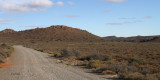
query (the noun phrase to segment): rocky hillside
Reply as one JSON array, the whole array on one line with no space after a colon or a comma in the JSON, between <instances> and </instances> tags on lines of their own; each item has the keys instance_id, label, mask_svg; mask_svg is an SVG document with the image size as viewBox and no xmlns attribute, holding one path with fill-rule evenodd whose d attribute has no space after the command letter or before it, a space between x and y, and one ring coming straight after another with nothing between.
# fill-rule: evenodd
<instances>
[{"instance_id":1,"label":"rocky hillside","mask_svg":"<svg viewBox=\"0 0 160 80\"><path fill-rule=\"evenodd\" d=\"M31 40L38 41L61 41L74 42L81 41L79 42L88 41L86 42L100 41L104 40L104 39L90 33L84 30L79 29L75 28L73 28L65 26L57 25L58 26L53 26L45 28L39 28L22 31L16 32L14 30L10 30L8 29L0 32L0 38L8 38L12 40L16 40L31 41Z\"/></svg>"},{"instance_id":2,"label":"rocky hillside","mask_svg":"<svg viewBox=\"0 0 160 80\"><path fill-rule=\"evenodd\" d=\"M14 30L10 29L6 29L0 32L2 34L12 33L16 32Z\"/></svg>"}]
</instances>

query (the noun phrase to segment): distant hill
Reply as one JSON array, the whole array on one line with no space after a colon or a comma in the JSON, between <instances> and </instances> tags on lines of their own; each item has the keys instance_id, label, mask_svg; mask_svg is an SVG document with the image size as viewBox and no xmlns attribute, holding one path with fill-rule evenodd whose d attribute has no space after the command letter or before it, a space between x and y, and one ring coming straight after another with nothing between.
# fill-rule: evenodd
<instances>
[{"instance_id":1,"label":"distant hill","mask_svg":"<svg viewBox=\"0 0 160 80\"><path fill-rule=\"evenodd\" d=\"M13 29L6 29L2 31L1 30L0 34L12 33L15 32Z\"/></svg>"},{"instance_id":2,"label":"distant hill","mask_svg":"<svg viewBox=\"0 0 160 80\"><path fill-rule=\"evenodd\" d=\"M92 34L84 30L69 27L60 25L55 25L57 26L52 26L45 28L39 28L27 30L21 31L16 32L16 31L9 29L4 30L0 32L0 38L5 38L13 40L28 41L34 40L35 41L64 41L75 42L79 41L81 42L85 41L89 42L98 41L103 41L104 39L95 35Z\"/></svg>"},{"instance_id":3,"label":"distant hill","mask_svg":"<svg viewBox=\"0 0 160 80\"><path fill-rule=\"evenodd\" d=\"M125 42L160 42L160 36L142 36L128 37L119 37L113 36L109 36L107 37L103 37L106 39L112 41Z\"/></svg>"}]
</instances>

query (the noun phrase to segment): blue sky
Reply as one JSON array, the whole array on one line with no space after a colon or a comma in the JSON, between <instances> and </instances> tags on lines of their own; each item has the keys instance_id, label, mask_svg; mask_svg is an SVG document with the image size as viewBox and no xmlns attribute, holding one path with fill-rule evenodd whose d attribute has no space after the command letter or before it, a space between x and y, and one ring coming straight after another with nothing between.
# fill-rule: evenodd
<instances>
[{"instance_id":1,"label":"blue sky","mask_svg":"<svg viewBox=\"0 0 160 80\"><path fill-rule=\"evenodd\" d=\"M122 36L124 37L142 35L142 36L155 35L160 35L160 15L159 17L160 12L159 7L160 9L160 0L0 0L0 30L6 29L7 28L17 30L22 30L35 28L40 27L48 27L52 25L64 25L76 28L78 28L86 30L96 35L101 36Z\"/></svg>"}]
</instances>

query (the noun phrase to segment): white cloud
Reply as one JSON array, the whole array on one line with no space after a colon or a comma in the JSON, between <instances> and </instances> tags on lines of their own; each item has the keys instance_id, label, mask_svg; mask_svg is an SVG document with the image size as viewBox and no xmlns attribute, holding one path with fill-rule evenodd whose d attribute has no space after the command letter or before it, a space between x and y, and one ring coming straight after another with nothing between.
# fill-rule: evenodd
<instances>
[{"instance_id":1,"label":"white cloud","mask_svg":"<svg viewBox=\"0 0 160 80\"><path fill-rule=\"evenodd\" d=\"M48 8L54 6L54 3L50 0L30 0L26 1L22 0L23 1L16 0L10 1L12 0L4 0L6 1L0 0L0 11L3 12L9 12L7 13L13 12L17 12L15 13L19 12L17 13L22 12L27 12L34 11L38 11L42 8Z\"/></svg>"},{"instance_id":2,"label":"white cloud","mask_svg":"<svg viewBox=\"0 0 160 80\"><path fill-rule=\"evenodd\" d=\"M4 11L0 10L0 14L1 13Z\"/></svg>"},{"instance_id":3,"label":"white cloud","mask_svg":"<svg viewBox=\"0 0 160 80\"><path fill-rule=\"evenodd\" d=\"M16 19L0 19L0 24L8 24L12 21Z\"/></svg>"},{"instance_id":4,"label":"white cloud","mask_svg":"<svg viewBox=\"0 0 160 80\"><path fill-rule=\"evenodd\" d=\"M52 0L0 0L0 13L13 13L28 12L33 12L38 11L43 12L47 12L47 8L49 8L56 5L59 6L63 6L65 5L64 2L60 1L58 1L54 3L53 2ZM71 1L68 1L69 6L70 5L74 5L75 4ZM44 9L46 10L41 10Z\"/></svg>"},{"instance_id":5,"label":"white cloud","mask_svg":"<svg viewBox=\"0 0 160 80\"><path fill-rule=\"evenodd\" d=\"M9 24L11 23L5 22L0 22L0 24Z\"/></svg>"},{"instance_id":6,"label":"white cloud","mask_svg":"<svg viewBox=\"0 0 160 80\"><path fill-rule=\"evenodd\" d=\"M29 8L21 5L9 4L5 3L7 4L4 4L0 5L1 8L6 10L10 12L26 12L30 11Z\"/></svg>"},{"instance_id":7,"label":"white cloud","mask_svg":"<svg viewBox=\"0 0 160 80\"><path fill-rule=\"evenodd\" d=\"M111 22L112 23L108 23L106 24L113 25L122 25L123 23Z\"/></svg>"},{"instance_id":8,"label":"white cloud","mask_svg":"<svg viewBox=\"0 0 160 80\"><path fill-rule=\"evenodd\" d=\"M45 9L41 9L38 11L43 12L47 12L49 10Z\"/></svg>"},{"instance_id":9,"label":"white cloud","mask_svg":"<svg viewBox=\"0 0 160 80\"><path fill-rule=\"evenodd\" d=\"M131 18L125 17L121 17L118 19L136 19L132 17Z\"/></svg>"},{"instance_id":10,"label":"white cloud","mask_svg":"<svg viewBox=\"0 0 160 80\"><path fill-rule=\"evenodd\" d=\"M49 0L30 0L32 1L28 3L27 6L30 7L34 8L47 7L51 7L55 4L51 1Z\"/></svg>"},{"instance_id":11,"label":"white cloud","mask_svg":"<svg viewBox=\"0 0 160 80\"><path fill-rule=\"evenodd\" d=\"M74 5L75 4L71 1L68 1L69 6L70 5Z\"/></svg>"},{"instance_id":12,"label":"white cloud","mask_svg":"<svg viewBox=\"0 0 160 80\"><path fill-rule=\"evenodd\" d=\"M0 22L8 22L14 20L12 19L0 19Z\"/></svg>"},{"instance_id":13,"label":"white cloud","mask_svg":"<svg viewBox=\"0 0 160 80\"><path fill-rule=\"evenodd\" d=\"M56 4L59 6L64 6L64 3L62 1L58 1Z\"/></svg>"},{"instance_id":14,"label":"white cloud","mask_svg":"<svg viewBox=\"0 0 160 80\"><path fill-rule=\"evenodd\" d=\"M105 0L108 2L118 3L123 2L128 0Z\"/></svg>"},{"instance_id":15,"label":"white cloud","mask_svg":"<svg viewBox=\"0 0 160 80\"><path fill-rule=\"evenodd\" d=\"M75 15L68 15L65 17L70 18L76 18L81 16Z\"/></svg>"},{"instance_id":16,"label":"white cloud","mask_svg":"<svg viewBox=\"0 0 160 80\"><path fill-rule=\"evenodd\" d=\"M119 22L114 22L106 23L109 25L120 25L133 23L139 23L144 21L137 20L135 21L131 21Z\"/></svg>"},{"instance_id":17,"label":"white cloud","mask_svg":"<svg viewBox=\"0 0 160 80\"><path fill-rule=\"evenodd\" d=\"M25 26L28 27L44 27L44 25L33 25L31 26Z\"/></svg>"}]
</instances>

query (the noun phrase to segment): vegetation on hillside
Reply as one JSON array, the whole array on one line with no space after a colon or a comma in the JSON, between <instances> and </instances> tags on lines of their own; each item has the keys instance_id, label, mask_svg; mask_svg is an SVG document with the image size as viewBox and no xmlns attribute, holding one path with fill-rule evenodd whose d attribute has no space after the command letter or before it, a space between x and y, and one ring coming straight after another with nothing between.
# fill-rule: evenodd
<instances>
[{"instance_id":1,"label":"vegetation on hillside","mask_svg":"<svg viewBox=\"0 0 160 80\"><path fill-rule=\"evenodd\" d=\"M116 74L120 76L120 78L127 80L156 80L160 79L159 75L160 73L160 49L160 44L158 43L140 43L120 42L103 42L95 43L97 42L91 43L79 43L73 42L75 43L61 42L54 42L56 43L50 42L37 42L33 43L32 42L28 43L23 44L28 47L30 47L43 52L53 54L53 56L62 60L71 62L67 64L72 64L72 62L77 61L81 62L75 65L82 65L95 70L93 71L98 73L105 74L111 74L115 75Z\"/></svg>"},{"instance_id":2,"label":"vegetation on hillside","mask_svg":"<svg viewBox=\"0 0 160 80\"><path fill-rule=\"evenodd\" d=\"M0 47L0 64L4 62L4 58L5 59L10 56L13 51L13 48L5 44L1 44Z\"/></svg>"},{"instance_id":3,"label":"vegetation on hillside","mask_svg":"<svg viewBox=\"0 0 160 80\"><path fill-rule=\"evenodd\" d=\"M0 32L0 41L5 42L12 44L20 44L37 50L43 52L48 53L52 55L52 57L55 57L61 60L60 62L64 62L64 61L69 65L79 65L84 66L90 69L93 69L93 71L102 74L106 74L119 75L119 79L120 78L127 80L160 80L160 42L160 37L158 36L154 36L142 37L142 36L126 38L120 37L122 38L112 37L102 38L94 35L86 31L69 27L65 26L50 26L52 27L44 28L39 28L28 30L16 32L12 30L7 30Z\"/></svg>"}]
</instances>

